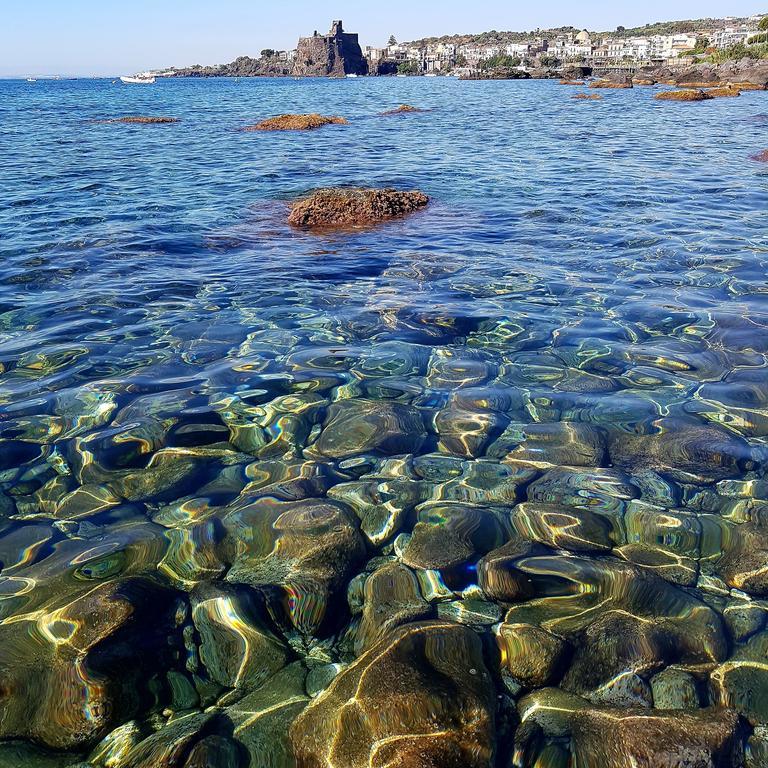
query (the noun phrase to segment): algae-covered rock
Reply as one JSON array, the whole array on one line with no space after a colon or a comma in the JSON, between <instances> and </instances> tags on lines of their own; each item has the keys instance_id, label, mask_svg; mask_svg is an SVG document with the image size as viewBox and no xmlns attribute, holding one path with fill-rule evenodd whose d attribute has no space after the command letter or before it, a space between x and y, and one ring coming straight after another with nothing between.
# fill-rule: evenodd
<instances>
[{"instance_id":1,"label":"algae-covered rock","mask_svg":"<svg viewBox=\"0 0 768 768\"><path fill-rule=\"evenodd\" d=\"M343 589L349 576L365 554L365 547L355 515L343 504L321 499L311 499L295 502L279 502L269 499L263 499L229 514L223 522L228 532L226 545L231 553L233 564L226 577L228 582L245 584L268 591L277 591L284 605L285 611L296 628L310 634L315 633L323 622L331 599Z\"/></svg>"},{"instance_id":2,"label":"algae-covered rock","mask_svg":"<svg viewBox=\"0 0 768 768\"><path fill-rule=\"evenodd\" d=\"M454 568L472 562L501 545L506 537L503 524L492 510L474 505L431 503L419 507L418 520L410 539L403 550L403 561L412 567L438 570Z\"/></svg>"},{"instance_id":3,"label":"algae-covered rock","mask_svg":"<svg viewBox=\"0 0 768 768\"><path fill-rule=\"evenodd\" d=\"M266 131L305 131L314 130L329 125L349 125L348 121L342 117L334 116L324 116L313 112L313 114L287 114L266 119L255 125L244 128L245 132Z\"/></svg>"},{"instance_id":4,"label":"algae-covered rock","mask_svg":"<svg viewBox=\"0 0 768 768\"><path fill-rule=\"evenodd\" d=\"M556 548L577 552L607 552L612 549L611 526L609 520L586 509L564 507L554 504L525 503L517 506L512 517L512 523L516 531L525 538Z\"/></svg>"},{"instance_id":5,"label":"algae-covered rock","mask_svg":"<svg viewBox=\"0 0 768 768\"><path fill-rule=\"evenodd\" d=\"M408 114L424 112L425 110L409 105L403 104L398 107L391 110L386 111L382 113L383 116L387 116L403 114Z\"/></svg>"},{"instance_id":6,"label":"algae-covered rock","mask_svg":"<svg viewBox=\"0 0 768 768\"><path fill-rule=\"evenodd\" d=\"M289 726L311 701L306 691L307 670L302 663L296 662L286 667L234 705L227 707L225 713L233 725L233 738L243 745L250 759L249 768L297 768L288 734Z\"/></svg>"},{"instance_id":7,"label":"algae-covered rock","mask_svg":"<svg viewBox=\"0 0 768 768\"><path fill-rule=\"evenodd\" d=\"M52 606L0 625L0 694L4 714L0 722L0 737L29 739L57 750L70 750L87 746L105 735L110 728L134 715L140 706L141 692L153 670L164 660L162 653L168 647L167 635L173 628L171 615L173 594L142 578L100 583L82 596L71 600L65 597Z\"/></svg>"},{"instance_id":8,"label":"algae-covered rock","mask_svg":"<svg viewBox=\"0 0 768 768\"><path fill-rule=\"evenodd\" d=\"M688 90L668 91L664 91L656 94L655 99L662 101L691 102L699 102L712 99L713 97L703 90L695 89L686 89Z\"/></svg>"},{"instance_id":9,"label":"algae-covered rock","mask_svg":"<svg viewBox=\"0 0 768 768\"><path fill-rule=\"evenodd\" d=\"M128 117L123 117L104 120L99 122L114 124L138 124L142 125L159 124L171 124L181 122L180 119L172 117L154 116L126 116Z\"/></svg>"},{"instance_id":10,"label":"algae-covered rock","mask_svg":"<svg viewBox=\"0 0 768 768\"><path fill-rule=\"evenodd\" d=\"M294 204L288 219L290 225L301 228L339 227L369 225L404 216L427 206L429 202L428 196L418 191L400 191L392 189L338 188L336 189L321 189Z\"/></svg>"},{"instance_id":11,"label":"algae-covered rock","mask_svg":"<svg viewBox=\"0 0 768 768\"><path fill-rule=\"evenodd\" d=\"M534 625L504 623L498 628L497 643L500 651L502 668L517 682L525 688L538 688L555 683L562 673L568 652L568 644L561 638Z\"/></svg>"},{"instance_id":12,"label":"algae-covered rock","mask_svg":"<svg viewBox=\"0 0 768 768\"><path fill-rule=\"evenodd\" d=\"M473 631L460 625L440 622L426 622L397 629L378 643L337 677L333 682L294 722L290 730L298 768L383 768L429 766L444 768L489 768L495 753L495 694L492 682L483 660L481 641Z\"/></svg>"},{"instance_id":13,"label":"algae-covered rock","mask_svg":"<svg viewBox=\"0 0 768 768\"><path fill-rule=\"evenodd\" d=\"M192 618L200 639L200 660L206 668L211 679L224 687L248 690L256 687L287 664L288 651L258 616L258 607L244 594L240 594L235 589L223 590L210 585L197 589L192 598Z\"/></svg>"},{"instance_id":14,"label":"algae-covered rock","mask_svg":"<svg viewBox=\"0 0 768 768\"><path fill-rule=\"evenodd\" d=\"M366 579L363 589L363 610L355 647L358 654L370 647L398 626L430 618L433 608L422 596L418 579L412 570L399 563L389 563L377 570Z\"/></svg>"},{"instance_id":15,"label":"algae-covered rock","mask_svg":"<svg viewBox=\"0 0 768 768\"><path fill-rule=\"evenodd\" d=\"M420 412L411 406L389 401L353 399L337 402L331 406L322 431L314 447L322 455L337 459L373 452L388 455L418 451L427 436Z\"/></svg>"},{"instance_id":16,"label":"algae-covered rock","mask_svg":"<svg viewBox=\"0 0 768 768\"><path fill-rule=\"evenodd\" d=\"M653 694L653 704L656 709L665 710L694 710L700 707L700 697L696 680L691 674L681 669L670 667L652 677L650 682Z\"/></svg>"},{"instance_id":17,"label":"algae-covered rock","mask_svg":"<svg viewBox=\"0 0 768 768\"><path fill-rule=\"evenodd\" d=\"M607 768L682 766L693 768L708 768L715 766L738 768L743 765L744 734L737 713L732 710L718 709L667 712L630 708L596 707L579 697L549 687L531 694L519 702L521 724L516 736L517 751L522 753L535 748L535 741L543 734L546 738L569 739L574 765Z\"/></svg>"}]
</instances>

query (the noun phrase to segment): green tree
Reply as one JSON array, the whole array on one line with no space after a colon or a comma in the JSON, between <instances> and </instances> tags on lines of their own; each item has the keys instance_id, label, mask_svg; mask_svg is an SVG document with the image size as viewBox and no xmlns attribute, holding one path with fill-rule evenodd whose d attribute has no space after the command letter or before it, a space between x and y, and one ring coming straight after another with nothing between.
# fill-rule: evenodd
<instances>
[{"instance_id":1,"label":"green tree","mask_svg":"<svg viewBox=\"0 0 768 768\"><path fill-rule=\"evenodd\" d=\"M420 74L421 69L419 63L415 61L405 61L399 63L397 68L398 74L407 75L416 75Z\"/></svg>"},{"instance_id":2,"label":"green tree","mask_svg":"<svg viewBox=\"0 0 768 768\"><path fill-rule=\"evenodd\" d=\"M397 40L395 36L391 35L388 42L388 46L393 46L397 45Z\"/></svg>"},{"instance_id":3,"label":"green tree","mask_svg":"<svg viewBox=\"0 0 768 768\"><path fill-rule=\"evenodd\" d=\"M705 37L698 37L696 41L695 46L693 50L694 53L704 53L710 46L710 42L709 38Z\"/></svg>"},{"instance_id":4,"label":"green tree","mask_svg":"<svg viewBox=\"0 0 768 768\"><path fill-rule=\"evenodd\" d=\"M768 15L767 15L763 17L759 23L758 28L762 31L768 31Z\"/></svg>"},{"instance_id":5,"label":"green tree","mask_svg":"<svg viewBox=\"0 0 768 768\"><path fill-rule=\"evenodd\" d=\"M264 58L271 58L276 54L275 50L271 49L265 49L261 51L261 56Z\"/></svg>"},{"instance_id":6,"label":"green tree","mask_svg":"<svg viewBox=\"0 0 768 768\"><path fill-rule=\"evenodd\" d=\"M502 54L499 54L484 60L480 63L480 68L486 71L503 68L514 68L520 66L521 62L520 58Z\"/></svg>"}]
</instances>

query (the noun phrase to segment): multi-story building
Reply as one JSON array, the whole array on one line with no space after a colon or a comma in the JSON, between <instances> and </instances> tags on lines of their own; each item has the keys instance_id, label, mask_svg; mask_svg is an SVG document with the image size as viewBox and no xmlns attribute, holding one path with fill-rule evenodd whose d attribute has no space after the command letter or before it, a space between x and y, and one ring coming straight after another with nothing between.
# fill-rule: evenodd
<instances>
[{"instance_id":1,"label":"multi-story building","mask_svg":"<svg viewBox=\"0 0 768 768\"><path fill-rule=\"evenodd\" d=\"M756 25L752 29L745 26L736 27L734 26L724 28L713 33L709 38L712 45L717 48L727 48L740 43L746 43L749 38L760 33Z\"/></svg>"}]
</instances>

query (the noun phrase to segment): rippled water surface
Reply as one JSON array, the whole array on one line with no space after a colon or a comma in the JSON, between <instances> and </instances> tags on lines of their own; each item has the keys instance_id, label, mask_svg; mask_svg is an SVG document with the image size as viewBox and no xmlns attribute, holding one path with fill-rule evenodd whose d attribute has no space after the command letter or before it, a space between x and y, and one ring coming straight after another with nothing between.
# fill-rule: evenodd
<instances>
[{"instance_id":1,"label":"rippled water surface","mask_svg":"<svg viewBox=\"0 0 768 768\"><path fill-rule=\"evenodd\" d=\"M574 101L574 89L553 83L398 79L166 81L151 87L122 87L107 81L0 83L0 767L65 768L417 768L768 765L768 287L768 172L749 157L767 148L768 93L687 105L654 102L652 89L607 92L601 101ZM433 198L428 210L375 229L316 235L285 225L289 201L316 187L339 185L421 189ZM347 117L351 124L305 133L242 133L241 127L283 112L316 112ZM127 115L177 116L179 124L131 126L98 122ZM401 102L423 107L423 113L381 117Z\"/></svg>"}]
</instances>

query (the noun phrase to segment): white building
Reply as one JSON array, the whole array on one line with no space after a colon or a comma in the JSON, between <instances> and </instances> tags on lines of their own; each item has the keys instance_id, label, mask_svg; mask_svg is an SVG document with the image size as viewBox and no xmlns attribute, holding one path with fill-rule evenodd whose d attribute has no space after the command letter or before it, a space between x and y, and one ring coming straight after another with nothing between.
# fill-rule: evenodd
<instances>
[{"instance_id":1,"label":"white building","mask_svg":"<svg viewBox=\"0 0 768 768\"><path fill-rule=\"evenodd\" d=\"M711 45L717 48L727 48L740 43L746 43L749 38L759 33L758 28L748 28L743 26L741 27L727 27L721 30L716 31L710 37L710 41Z\"/></svg>"}]
</instances>

